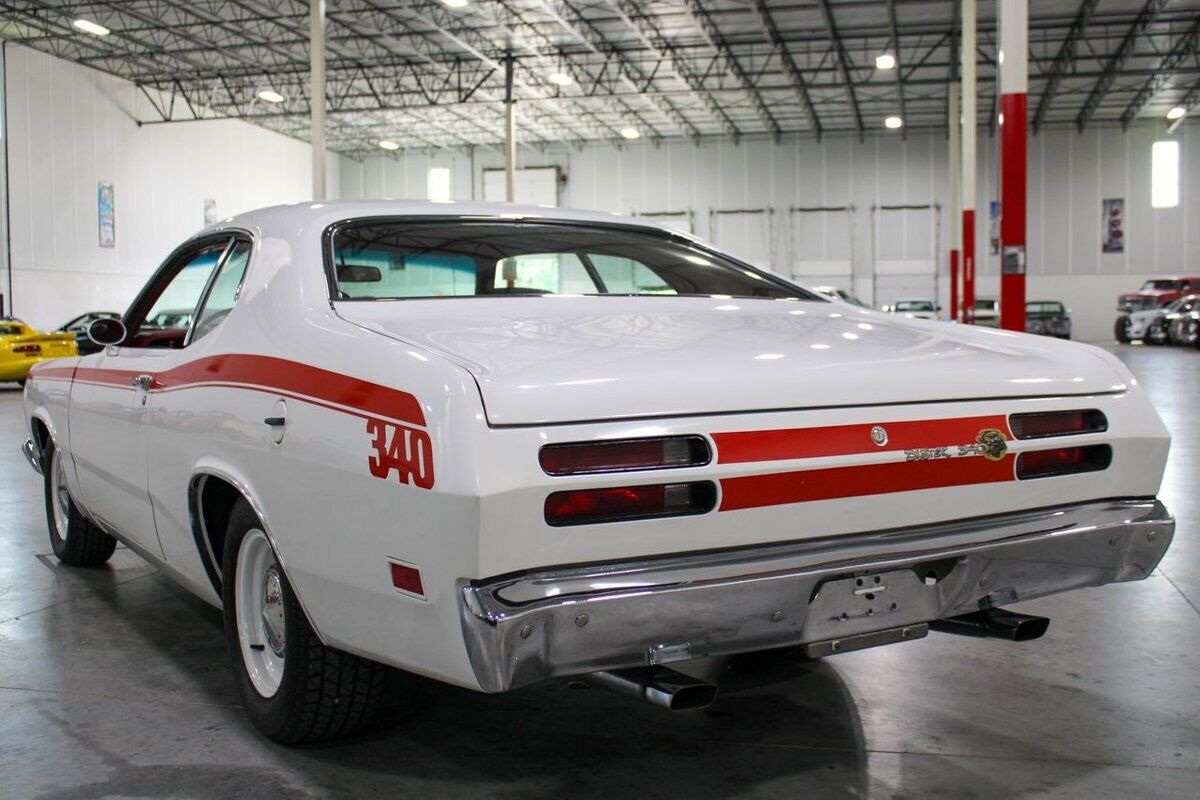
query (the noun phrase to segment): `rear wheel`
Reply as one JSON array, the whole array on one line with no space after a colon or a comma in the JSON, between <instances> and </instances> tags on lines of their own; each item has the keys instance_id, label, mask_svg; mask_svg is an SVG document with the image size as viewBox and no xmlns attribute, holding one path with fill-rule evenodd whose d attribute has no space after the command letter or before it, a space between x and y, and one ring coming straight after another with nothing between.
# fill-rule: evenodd
<instances>
[{"instance_id":1,"label":"rear wheel","mask_svg":"<svg viewBox=\"0 0 1200 800\"><path fill-rule=\"evenodd\" d=\"M72 499L66 482L65 461L53 441L49 441L42 454L45 501L49 534L54 554L59 561L70 566L92 566L104 563L110 558L117 544L116 540L101 530L82 515Z\"/></svg>"},{"instance_id":2,"label":"rear wheel","mask_svg":"<svg viewBox=\"0 0 1200 800\"><path fill-rule=\"evenodd\" d=\"M381 699L386 671L382 665L323 645L311 627L279 563L258 518L245 500L239 500L229 518L223 562L223 600L226 636L232 664L246 710L253 724L268 738L288 744L326 740L348 735L368 723L377 711Z\"/></svg>"},{"instance_id":3,"label":"rear wheel","mask_svg":"<svg viewBox=\"0 0 1200 800\"><path fill-rule=\"evenodd\" d=\"M1126 316L1121 316L1117 318L1114 327L1114 337L1119 343L1126 344L1131 343L1130 334L1130 319Z\"/></svg>"},{"instance_id":4,"label":"rear wheel","mask_svg":"<svg viewBox=\"0 0 1200 800\"><path fill-rule=\"evenodd\" d=\"M1144 339L1145 343L1151 345L1162 345L1168 343L1168 336L1164 325L1160 322L1155 322L1150 325L1147 330Z\"/></svg>"}]
</instances>

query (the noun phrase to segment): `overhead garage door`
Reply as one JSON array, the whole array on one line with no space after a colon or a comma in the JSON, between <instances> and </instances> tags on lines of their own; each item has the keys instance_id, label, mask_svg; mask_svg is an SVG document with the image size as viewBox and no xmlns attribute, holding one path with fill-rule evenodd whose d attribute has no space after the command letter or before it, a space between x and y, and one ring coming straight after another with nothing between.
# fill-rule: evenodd
<instances>
[{"instance_id":1,"label":"overhead garage door","mask_svg":"<svg viewBox=\"0 0 1200 800\"><path fill-rule=\"evenodd\" d=\"M835 286L853 294L853 206L832 207L794 207L789 210L791 245L791 277L798 283L808 286Z\"/></svg>"},{"instance_id":2,"label":"overhead garage door","mask_svg":"<svg viewBox=\"0 0 1200 800\"><path fill-rule=\"evenodd\" d=\"M752 265L776 272L772 248L772 211L768 209L737 209L733 210L710 210L710 238L721 248Z\"/></svg>"},{"instance_id":3,"label":"overhead garage door","mask_svg":"<svg viewBox=\"0 0 1200 800\"><path fill-rule=\"evenodd\" d=\"M519 204L557 207L559 203L558 193L559 187L559 168L555 166L516 169L514 177L514 202ZM488 202L505 202L507 190L505 169L484 169L483 174L483 190L484 200Z\"/></svg>"},{"instance_id":4,"label":"overhead garage door","mask_svg":"<svg viewBox=\"0 0 1200 800\"><path fill-rule=\"evenodd\" d=\"M938 296L937 275L937 261L939 226L939 208L932 204L913 205L882 205L872 207L873 294L872 303L876 306L892 303L899 299L926 299L936 301Z\"/></svg>"}]
</instances>

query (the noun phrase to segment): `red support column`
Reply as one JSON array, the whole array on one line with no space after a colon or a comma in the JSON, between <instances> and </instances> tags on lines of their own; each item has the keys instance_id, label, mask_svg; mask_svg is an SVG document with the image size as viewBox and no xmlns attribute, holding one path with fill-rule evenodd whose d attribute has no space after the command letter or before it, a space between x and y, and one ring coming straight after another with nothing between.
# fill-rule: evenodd
<instances>
[{"instance_id":1,"label":"red support column","mask_svg":"<svg viewBox=\"0 0 1200 800\"><path fill-rule=\"evenodd\" d=\"M1027 148L1027 86L1028 0L998 0L998 21L1000 53L999 74L1001 98L1000 200L1001 280L1000 305L1000 324L1003 329L1024 332L1026 321L1026 212Z\"/></svg>"},{"instance_id":2,"label":"red support column","mask_svg":"<svg viewBox=\"0 0 1200 800\"><path fill-rule=\"evenodd\" d=\"M973 207L963 211L962 250L963 282L963 300L964 322L974 324L975 296L975 211Z\"/></svg>"},{"instance_id":3,"label":"red support column","mask_svg":"<svg viewBox=\"0 0 1200 800\"><path fill-rule=\"evenodd\" d=\"M956 321L959 319L958 309L959 303L959 251L956 249L952 249L949 254L950 292L950 319Z\"/></svg>"}]
</instances>

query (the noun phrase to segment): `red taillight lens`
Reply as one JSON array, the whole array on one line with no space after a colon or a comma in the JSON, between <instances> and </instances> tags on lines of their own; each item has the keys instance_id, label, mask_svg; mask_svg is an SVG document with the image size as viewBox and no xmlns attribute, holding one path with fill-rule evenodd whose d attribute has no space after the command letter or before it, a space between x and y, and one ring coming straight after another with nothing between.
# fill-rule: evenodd
<instances>
[{"instance_id":1,"label":"red taillight lens","mask_svg":"<svg viewBox=\"0 0 1200 800\"><path fill-rule=\"evenodd\" d=\"M25 344L23 345L17 345L12 348L12 352L19 354L40 354L42 349L40 345L36 344Z\"/></svg>"},{"instance_id":2,"label":"red taillight lens","mask_svg":"<svg viewBox=\"0 0 1200 800\"><path fill-rule=\"evenodd\" d=\"M545 473L555 476L588 474L701 466L709 463L711 456L707 441L698 435L547 445L539 451L539 461Z\"/></svg>"},{"instance_id":3,"label":"red taillight lens","mask_svg":"<svg viewBox=\"0 0 1200 800\"><path fill-rule=\"evenodd\" d=\"M1088 433L1102 432L1107 430L1107 421L1105 416L1100 410L1089 410L1044 412L1036 413L1014 414L1010 416L1009 423L1015 437L1020 440Z\"/></svg>"},{"instance_id":4,"label":"red taillight lens","mask_svg":"<svg viewBox=\"0 0 1200 800\"><path fill-rule=\"evenodd\" d=\"M563 491L550 494L545 503L545 519L548 524L555 527L615 521L701 514L711 511L715 504L715 486L710 482L696 482Z\"/></svg>"},{"instance_id":5,"label":"red taillight lens","mask_svg":"<svg viewBox=\"0 0 1200 800\"><path fill-rule=\"evenodd\" d=\"M1016 467L1017 478L1023 480L1073 474L1105 470L1112 462L1112 449L1108 444L1080 447L1062 448L1021 453L1017 458Z\"/></svg>"}]
</instances>

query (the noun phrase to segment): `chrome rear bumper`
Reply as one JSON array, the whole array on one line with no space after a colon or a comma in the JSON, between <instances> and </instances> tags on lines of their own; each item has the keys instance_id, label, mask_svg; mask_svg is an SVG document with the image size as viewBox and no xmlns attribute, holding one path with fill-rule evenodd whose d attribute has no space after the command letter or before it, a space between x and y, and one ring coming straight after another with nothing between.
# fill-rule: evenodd
<instances>
[{"instance_id":1,"label":"chrome rear bumper","mask_svg":"<svg viewBox=\"0 0 1200 800\"><path fill-rule=\"evenodd\" d=\"M842 536L745 549L548 570L479 581L460 581L460 615L469 657L482 690L504 691L552 677L818 642L919 623L1084 587L1147 578L1173 539L1175 522L1160 501L1143 499L1102 501L914 528Z\"/></svg>"}]
</instances>

